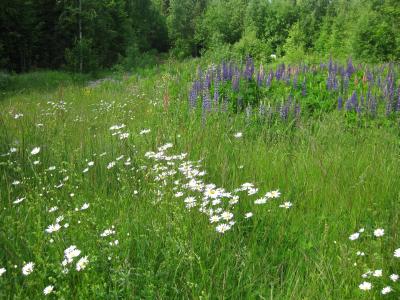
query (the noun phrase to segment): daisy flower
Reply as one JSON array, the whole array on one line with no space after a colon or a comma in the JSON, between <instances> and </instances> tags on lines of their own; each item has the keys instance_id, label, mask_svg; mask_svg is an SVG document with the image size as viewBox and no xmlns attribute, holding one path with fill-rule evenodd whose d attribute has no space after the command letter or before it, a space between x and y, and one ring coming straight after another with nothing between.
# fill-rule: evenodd
<instances>
[{"instance_id":1,"label":"daisy flower","mask_svg":"<svg viewBox=\"0 0 400 300\"><path fill-rule=\"evenodd\" d=\"M245 218L247 219L252 217L253 215L253 213L251 212L249 212L245 214Z\"/></svg>"},{"instance_id":2,"label":"daisy flower","mask_svg":"<svg viewBox=\"0 0 400 300\"><path fill-rule=\"evenodd\" d=\"M87 264L89 263L88 256L85 256L80 258L76 265L76 269L78 272L86 268Z\"/></svg>"},{"instance_id":3,"label":"daisy flower","mask_svg":"<svg viewBox=\"0 0 400 300\"><path fill-rule=\"evenodd\" d=\"M359 232L357 232L349 236L350 241L351 240L355 240L358 239L360 235Z\"/></svg>"},{"instance_id":4,"label":"daisy flower","mask_svg":"<svg viewBox=\"0 0 400 300\"><path fill-rule=\"evenodd\" d=\"M36 147L32 149L31 154L31 155L35 155L39 153L41 149L40 147Z\"/></svg>"},{"instance_id":5,"label":"daisy flower","mask_svg":"<svg viewBox=\"0 0 400 300\"><path fill-rule=\"evenodd\" d=\"M27 276L32 273L34 269L34 265L36 265L32 262L28 262L30 263L25 264L22 269L22 271L23 275Z\"/></svg>"},{"instance_id":6,"label":"daisy flower","mask_svg":"<svg viewBox=\"0 0 400 300\"><path fill-rule=\"evenodd\" d=\"M52 285L48 285L50 286L45 287L43 291L44 295L47 295L53 292L54 288L54 286Z\"/></svg>"},{"instance_id":7,"label":"daisy flower","mask_svg":"<svg viewBox=\"0 0 400 300\"><path fill-rule=\"evenodd\" d=\"M385 295L391 292L392 290L393 289L389 286L384 287L381 291L381 294L384 295Z\"/></svg>"},{"instance_id":8,"label":"daisy flower","mask_svg":"<svg viewBox=\"0 0 400 300\"><path fill-rule=\"evenodd\" d=\"M231 229L231 225L227 224L221 224L216 227L216 231L220 233L224 233L229 230Z\"/></svg>"},{"instance_id":9,"label":"daisy flower","mask_svg":"<svg viewBox=\"0 0 400 300\"><path fill-rule=\"evenodd\" d=\"M359 288L364 291L367 291L372 289L372 284L369 282L364 281L364 282L359 285Z\"/></svg>"},{"instance_id":10,"label":"daisy flower","mask_svg":"<svg viewBox=\"0 0 400 300\"><path fill-rule=\"evenodd\" d=\"M221 214L221 218L224 220L228 221L232 219L233 218L233 214L227 211L225 211Z\"/></svg>"},{"instance_id":11,"label":"daisy flower","mask_svg":"<svg viewBox=\"0 0 400 300\"><path fill-rule=\"evenodd\" d=\"M392 274L389 276L392 281L395 282L399 279L399 275L396 274Z\"/></svg>"},{"instance_id":12,"label":"daisy flower","mask_svg":"<svg viewBox=\"0 0 400 300\"><path fill-rule=\"evenodd\" d=\"M376 270L375 270L372 275L375 277L382 277L382 270L380 269Z\"/></svg>"},{"instance_id":13,"label":"daisy flower","mask_svg":"<svg viewBox=\"0 0 400 300\"><path fill-rule=\"evenodd\" d=\"M395 250L394 253L394 257L399 258L400 258L400 248L399 248Z\"/></svg>"},{"instance_id":14,"label":"daisy flower","mask_svg":"<svg viewBox=\"0 0 400 300\"><path fill-rule=\"evenodd\" d=\"M375 237L382 237L384 234L384 229L380 228L379 228L375 230L374 229L374 233Z\"/></svg>"},{"instance_id":15,"label":"daisy flower","mask_svg":"<svg viewBox=\"0 0 400 300\"><path fill-rule=\"evenodd\" d=\"M282 208L289 209L292 205L292 203L290 202L283 202L285 203L278 206Z\"/></svg>"}]
</instances>

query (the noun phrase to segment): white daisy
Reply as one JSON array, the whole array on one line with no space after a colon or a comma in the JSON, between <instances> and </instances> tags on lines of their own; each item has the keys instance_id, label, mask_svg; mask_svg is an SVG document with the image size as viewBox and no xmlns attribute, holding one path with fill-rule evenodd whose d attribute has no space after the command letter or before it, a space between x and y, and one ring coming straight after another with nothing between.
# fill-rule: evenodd
<instances>
[{"instance_id":1,"label":"white daisy","mask_svg":"<svg viewBox=\"0 0 400 300\"><path fill-rule=\"evenodd\" d=\"M395 250L394 253L394 257L399 258L400 258L400 248L399 248Z\"/></svg>"},{"instance_id":2,"label":"white daisy","mask_svg":"<svg viewBox=\"0 0 400 300\"><path fill-rule=\"evenodd\" d=\"M384 287L381 291L381 294L384 295L385 295L391 292L392 290L393 289L389 286Z\"/></svg>"},{"instance_id":3,"label":"white daisy","mask_svg":"<svg viewBox=\"0 0 400 300\"><path fill-rule=\"evenodd\" d=\"M31 154L31 155L35 155L39 153L41 149L40 147L36 147L32 149Z\"/></svg>"},{"instance_id":4,"label":"white daisy","mask_svg":"<svg viewBox=\"0 0 400 300\"><path fill-rule=\"evenodd\" d=\"M364 281L364 282L359 285L359 288L364 291L367 291L372 289L372 284L369 282Z\"/></svg>"},{"instance_id":5,"label":"white daisy","mask_svg":"<svg viewBox=\"0 0 400 300\"><path fill-rule=\"evenodd\" d=\"M54 286L52 285L48 285L50 286L45 287L43 291L44 295L47 295L53 292L54 288Z\"/></svg>"},{"instance_id":6,"label":"white daisy","mask_svg":"<svg viewBox=\"0 0 400 300\"><path fill-rule=\"evenodd\" d=\"M395 274L392 274L389 276L391 280L395 282L399 279L399 275Z\"/></svg>"},{"instance_id":7,"label":"white daisy","mask_svg":"<svg viewBox=\"0 0 400 300\"><path fill-rule=\"evenodd\" d=\"M231 213L227 211L225 211L221 214L221 218L224 220L228 221L232 219L234 215Z\"/></svg>"},{"instance_id":8,"label":"white daisy","mask_svg":"<svg viewBox=\"0 0 400 300\"><path fill-rule=\"evenodd\" d=\"M231 225L227 224L223 223L225 224L221 224L216 227L216 231L220 233L224 233L229 230L231 229Z\"/></svg>"},{"instance_id":9,"label":"white daisy","mask_svg":"<svg viewBox=\"0 0 400 300\"><path fill-rule=\"evenodd\" d=\"M351 240L355 240L358 239L360 234L357 232L349 236L350 241Z\"/></svg>"},{"instance_id":10,"label":"white daisy","mask_svg":"<svg viewBox=\"0 0 400 300\"><path fill-rule=\"evenodd\" d=\"M282 204L278 206L282 208L289 209L292 205L292 203L290 202L285 202Z\"/></svg>"},{"instance_id":11,"label":"white daisy","mask_svg":"<svg viewBox=\"0 0 400 300\"><path fill-rule=\"evenodd\" d=\"M57 231L61 229L61 228L60 224L56 223L54 224L49 225L45 231L48 233L52 233Z\"/></svg>"},{"instance_id":12,"label":"white daisy","mask_svg":"<svg viewBox=\"0 0 400 300\"><path fill-rule=\"evenodd\" d=\"M374 233L375 237L382 237L384 234L384 229L380 228L379 228L375 230L374 229Z\"/></svg>"},{"instance_id":13,"label":"white daisy","mask_svg":"<svg viewBox=\"0 0 400 300\"><path fill-rule=\"evenodd\" d=\"M375 270L372 275L375 277L382 277L382 270L380 269L376 270Z\"/></svg>"},{"instance_id":14,"label":"white daisy","mask_svg":"<svg viewBox=\"0 0 400 300\"><path fill-rule=\"evenodd\" d=\"M80 271L86 268L87 264L89 263L88 256L85 256L80 258L76 265L76 270L79 271Z\"/></svg>"},{"instance_id":15,"label":"white daisy","mask_svg":"<svg viewBox=\"0 0 400 300\"><path fill-rule=\"evenodd\" d=\"M217 215L212 215L210 218L210 223L214 223L219 221L220 219L221 218Z\"/></svg>"},{"instance_id":16,"label":"white daisy","mask_svg":"<svg viewBox=\"0 0 400 300\"><path fill-rule=\"evenodd\" d=\"M247 219L252 217L253 215L253 213L251 212L249 212L245 214L245 218Z\"/></svg>"},{"instance_id":17,"label":"white daisy","mask_svg":"<svg viewBox=\"0 0 400 300\"><path fill-rule=\"evenodd\" d=\"M28 263L23 266L22 271L23 275L27 276L28 275L32 273L34 269L34 265L36 265L32 262L30 262Z\"/></svg>"},{"instance_id":18,"label":"white daisy","mask_svg":"<svg viewBox=\"0 0 400 300\"><path fill-rule=\"evenodd\" d=\"M88 203L84 203L80 209L81 211L84 210L88 209L90 205Z\"/></svg>"}]
</instances>

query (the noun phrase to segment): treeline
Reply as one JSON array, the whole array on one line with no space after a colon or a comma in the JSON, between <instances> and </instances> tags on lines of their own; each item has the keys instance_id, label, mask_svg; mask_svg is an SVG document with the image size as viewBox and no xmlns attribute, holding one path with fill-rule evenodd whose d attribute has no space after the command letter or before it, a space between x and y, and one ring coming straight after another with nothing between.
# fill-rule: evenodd
<instances>
[{"instance_id":1,"label":"treeline","mask_svg":"<svg viewBox=\"0 0 400 300\"><path fill-rule=\"evenodd\" d=\"M400 59L400 9L399 0L5 0L0 2L0 68L21 72L34 68L67 68L71 70L84 72L110 67L118 64L127 68L131 68L160 52L167 52L176 57L198 56L204 53L216 53L222 56L233 55L239 57L249 55L267 62L272 54L292 60L298 60L307 55L345 57L349 56L367 61L391 61Z\"/></svg>"}]
</instances>

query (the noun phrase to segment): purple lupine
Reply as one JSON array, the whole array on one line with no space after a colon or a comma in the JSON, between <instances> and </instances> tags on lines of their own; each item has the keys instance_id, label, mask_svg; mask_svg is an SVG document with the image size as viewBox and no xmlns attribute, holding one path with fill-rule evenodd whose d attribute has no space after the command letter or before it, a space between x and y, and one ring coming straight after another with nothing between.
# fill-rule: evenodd
<instances>
[{"instance_id":1,"label":"purple lupine","mask_svg":"<svg viewBox=\"0 0 400 300\"><path fill-rule=\"evenodd\" d=\"M352 108L352 104L350 98L346 101L345 106L346 111L351 111L353 107Z\"/></svg>"},{"instance_id":2,"label":"purple lupine","mask_svg":"<svg viewBox=\"0 0 400 300\"><path fill-rule=\"evenodd\" d=\"M287 103L283 103L280 108L280 115L281 119L286 120L287 120L287 119L289 115L289 105Z\"/></svg>"},{"instance_id":3,"label":"purple lupine","mask_svg":"<svg viewBox=\"0 0 400 300\"><path fill-rule=\"evenodd\" d=\"M387 101L386 108L386 116L389 116L392 111L392 105L391 101Z\"/></svg>"},{"instance_id":4,"label":"purple lupine","mask_svg":"<svg viewBox=\"0 0 400 300\"><path fill-rule=\"evenodd\" d=\"M197 104L197 96L196 85L194 82L192 89L190 90L189 99L189 105L191 109L192 109L196 108Z\"/></svg>"},{"instance_id":5,"label":"purple lupine","mask_svg":"<svg viewBox=\"0 0 400 300\"><path fill-rule=\"evenodd\" d=\"M272 69L269 74L266 82L266 86L270 87L274 76L274 73Z\"/></svg>"},{"instance_id":6,"label":"purple lupine","mask_svg":"<svg viewBox=\"0 0 400 300\"><path fill-rule=\"evenodd\" d=\"M343 90L346 91L348 89L349 85L349 77L347 73L344 75L343 82Z\"/></svg>"},{"instance_id":7,"label":"purple lupine","mask_svg":"<svg viewBox=\"0 0 400 300\"><path fill-rule=\"evenodd\" d=\"M221 74L222 72L221 67L219 64L216 69L216 79L219 83L220 82L222 77Z\"/></svg>"},{"instance_id":8,"label":"purple lupine","mask_svg":"<svg viewBox=\"0 0 400 300\"><path fill-rule=\"evenodd\" d=\"M239 75L237 74L233 76L232 85L232 89L234 92L238 92L239 90Z\"/></svg>"},{"instance_id":9,"label":"purple lupine","mask_svg":"<svg viewBox=\"0 0 400 300\"><path fill-rule=\"evenodd\" d=\"M298 73L296 72L293 79L293 87L296 91L297 88L298 80Z\"/></svg>"},{"instance_id":10,"label":"purple lupine","mask_svg":"<svg viewBox=\"0 0 400 300\"><path fill-rule=\"evenodd\" d=\"M358 96L356 91L354 91L351 97L351 101L353 108L356 108L358 105Z\"/></svg>"},{"instance_id":11,"label":"purple lupine","mask_svg":"<svg viewBox=\"0 0 400 300\"><path fill-rule=\"evenodd\" d=\"M257 74L257 84L260 88L263 84L264 78L265 77L264 70L262 65L260 65L260 68Z\"/></svg>"},{"instance_id":12,"label":"purple lupine","mask_svg":"<svg viewBox=\"0 0 400 300\"><path fill-rule=\"evenodd\" d=\"M350 78L355 71L355 69L353 65L352 60L353 59L349 58L347 64L346 74L347 74L349 78Z\"/></svg>"},{"instance_id":13,"label":"purple lupine","mask_svg":"<svg viewBox=\"0 0 400 300\"><path fill-rule=\"evenodd\" d=\"M399 84L398 91L396 108L396 112L400 112L400 86Z\"/></svg>"},{"instance_id":14,"label":"purple lupine","mask_svg":"<svg viewBox=\"0 0 400 300\"><path fill-rule=\"evenodd\" d=\"M371 97L370 101L369 110L371 115L374 116L376 115L377 111L377 100L376 102L375 97Z\"/></svg>"},{"instance_id":15,"label":"purple lupine","mask_svg":"<svg viewBox=\"0 0 400 300\"><path fill-rule=\"evenodd\" d=\"M302 95L304 98L307 94L306 82L306 78L305 77L302 83Z\"/></svg>"},{"instance_id":16,"label":"purple lupine","mask_svg":"<svg viewBox=\"0 0 400 300\"><path fill-rule=\"evenodd\" d=\"M210 72L208 71L205 78L203 89L206 90L206 89L209 90L211 86L211 79Z\"/></svg>"},{"instance_id":17,"label":"purple lupine","mask_svg":"<svg viewBox=\"0 0 400 300\"><path fill-rule=\"evenodd\" d=\"M335 90L335 92L338 88L338 82L336 77L335 76L333 83L333 90Z\"/></svg>"},{"instance_id":18,"label":"purple lupine","mask_svg":"<svg viewBox=\"0 0 400 300\"><path fill-rule=\"evenodd\" d=\"M333 71L333 62L332 57L331 55L328 63L328 73L332 73Z\"/></svg>"},{"instance_id":19,"label":"purple lupine","mask_svg":"<svg viewBox=\"0 0 400 300\"><path fill-rule=\"evenodd\" d=\"M229 78L229 68L226 62L224 60L222 63L222 77L224 81L227 81Z\"/></svg>"},{"instance_id":20,"label":"purple lupine","mask_svg":"<svg viewBox=\"0 0 400 300\"><path fill-rule=\"evenodd\" d=\"M210 91L206 90L203 93L203 98L202 107L203 113L206 113L211 111L211 102L209 92Z\"/></svg>"},{"instance_id":21,"label":"purple lupine","mask_svg":"<svg viewBox=\"0 0 400 300\"><path fill-rule=\"evenodd\" d=\"M246 64L244 73L244 77L248 80L252 80L255 67L254 68L254 63L251 57L249 55L246 60Z\"/></svg>"},{"instance_id":22,"label":"purple lupine","mask_svg":"<svg viewBox=\"0 0 400 300\"><path fill-rule=\"evenodd\" d=\"M342 96L339 96L338 99L338 110L342 110L343 108L343 100Z\"/></svg>"},{"instance_id":23,"label":"purple lupine","mask_svg":"<svg viewBox=\"0 0 400 300\"><path fill-rule=\"evenodd\" d=\"M219 101L219 82L217 77L214 82L214 109L217 110Z\"/></svg>"},{"instance_id":24,"label":"purple lupine","mask_svg":"<svg viewBox=\"0 0 400 300\"><path fill-rule=\"evenodd\" d=\"M372 73L368 70L367 73L367 79L369 83L373 84L374 82L374 78Z\"/></svg>"},{"instance_id":25,"label":"purple lupine","mask_svg":"<svg viewBox=\"0 0 400 300\"><path fill-rule=\"evenodd\" d=\"M328 76L326 82L326 86L327 90L331 90L331 73L328 73Z\"/></svg>"}]
</instances>

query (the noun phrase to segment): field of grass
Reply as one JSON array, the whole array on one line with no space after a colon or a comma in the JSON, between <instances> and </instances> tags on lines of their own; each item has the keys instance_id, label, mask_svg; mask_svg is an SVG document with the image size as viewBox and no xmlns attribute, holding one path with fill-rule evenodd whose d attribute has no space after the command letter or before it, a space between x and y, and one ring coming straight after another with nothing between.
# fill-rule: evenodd
<instances>
[{"instance_id":1,"label":"field of grass","mask_svg":"<svg viewBox=\"0 0 400 300\"><path fill-rule=\"evenodd\" d=\"M57 299L376 299L381 298L396 299L400 298L400 283L389 275L400 273L400 260L393 252L400 247L399 225L400 181L400 131L396 119L389 123L367 121L354 124L340 111L335 110L280 123L249 121L245 113L211 111L206 116L199 110L189 108L188 95L196 73L196 60L161 67L95 84L67 80L61 86L53 76L70 76L65 74L45 73L41 75L44 81L53 82L53 88L32 88L16 93L4 93L0 106L0 299L38 299L46 297ZM364 290L358 286L365 281L372 284L372 290ZM393 290L382 296L382 289L388 286ZM348 237L364 228L357 239ZM385 230L383 236L375 231L381 228ZM217 216L218 221L212 223L211 216ZM29 74L22 80L29 82Z\"/></svg>"}]
</instances>

